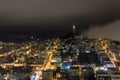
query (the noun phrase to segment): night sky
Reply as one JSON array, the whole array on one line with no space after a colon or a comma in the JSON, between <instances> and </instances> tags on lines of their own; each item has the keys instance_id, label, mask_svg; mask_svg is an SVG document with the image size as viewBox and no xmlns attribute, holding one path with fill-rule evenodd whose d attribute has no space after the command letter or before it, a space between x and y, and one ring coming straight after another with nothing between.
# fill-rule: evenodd
<instances>
[{"instance_id":1,"label":"night sky","mask_svg":"<svg viewBox=\"0 0 120 80\"><path fill-rule=\"evenodd\" d=\"M2 38L7 35L8 36L12 35L16 36L18 34L24 35L29 33L32 34L36 33L40 35L64 34L70 32L72 29L72 25L76 25L79 31L84 32L86 31L87 35L88 33L90 37L98 37L98 36L98 35L94 35L96 32L97 31L101 32L102 30L104 34L97 33L100 35L99 36L104 36L104 35L108 37L120 40L120 38L111 37L115 35L117 36L115 37L119 37L120 32L118 31L117 35L116 32L116 30L120 29L120 0L3 0L1 1L0 2L0 36L3 36L0 38ZM110 34L106 33L108 29L109 32L113 34ZM97 30L96 28L99 28L100 30L101 31ZM111 29L115 29L113 30L109 30ZM110 24L110 28L109 27Z\"/></svg>"}]
</instances>

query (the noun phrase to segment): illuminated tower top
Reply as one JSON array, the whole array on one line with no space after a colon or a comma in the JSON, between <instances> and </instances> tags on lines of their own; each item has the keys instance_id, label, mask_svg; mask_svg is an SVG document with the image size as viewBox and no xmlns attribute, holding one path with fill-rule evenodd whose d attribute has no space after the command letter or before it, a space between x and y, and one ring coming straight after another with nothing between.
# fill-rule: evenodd
<instances>
[{"instance_id":1,"label":"illuminated tower top","mask_svg":"<svg viewBox=\"0 0 120 80\"><path fill-rule=\"evenodd\" d=\"M73 27L74 30L76 28L74 24Z\"/></svg>"},{"instance_id":2,"label":"illuminated tower top","mask_svg":"<svg viewBox=\"0 0 120 80\"><path fill-rule=\"evenodd\" d=\"M75 37L76 33L76 29L75 31L76 28L74 24L73 26L73 37Z\"/></svg>"}]
</instances>

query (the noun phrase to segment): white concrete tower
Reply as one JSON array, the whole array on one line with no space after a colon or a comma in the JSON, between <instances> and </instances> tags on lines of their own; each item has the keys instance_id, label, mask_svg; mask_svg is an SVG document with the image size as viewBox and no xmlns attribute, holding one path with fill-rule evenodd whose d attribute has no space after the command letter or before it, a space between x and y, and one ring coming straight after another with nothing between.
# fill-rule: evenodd
<instances>
[{"instance_id":1,"label":"white concrete tower","mask_svg":"<svg viewBox=\"0 0 120 80\"><path fill-rule=\"evenodd\" d=\"M73 37L75 37L76 33L76 28L74 24L73 26Z\"/></svg>"}]
</instances>

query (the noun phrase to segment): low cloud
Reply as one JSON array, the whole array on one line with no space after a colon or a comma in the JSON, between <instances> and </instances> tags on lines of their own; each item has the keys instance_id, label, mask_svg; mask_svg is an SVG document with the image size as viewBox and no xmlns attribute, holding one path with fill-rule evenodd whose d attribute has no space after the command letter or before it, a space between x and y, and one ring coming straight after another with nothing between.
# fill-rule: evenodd
<instances>
[{"instance_id":1,"label":"low cloud","mask_svg":"<svg viewBox=\"0 0 120 80\"><path fill-rule=\"evenodd\" d=\"M86 32L88 36L88 37L93 38L99 38L97 37L107 38L120 41L120 20L116 20L118 21L115 21L111 23L101 26L90 26L90 29L86 31Z\"/></svg>"}]
</instances>

